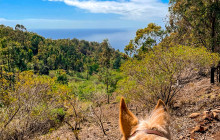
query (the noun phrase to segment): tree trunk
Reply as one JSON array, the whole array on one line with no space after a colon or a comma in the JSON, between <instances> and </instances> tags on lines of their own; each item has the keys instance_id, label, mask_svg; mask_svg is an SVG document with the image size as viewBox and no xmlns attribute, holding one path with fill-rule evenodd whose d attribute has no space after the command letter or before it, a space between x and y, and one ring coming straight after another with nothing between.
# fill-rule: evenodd
<instances>
[{"instance_id":1,"label":"tree trunk","mask_svg":"<svg viewBox=\"0 0 220 140\"><path fill-rule=\"evenodd\" d=\"M215 30L216 26L215 28L216 20L216 12L215 9L212 13L212 25L211 38L212 42L211 43L211 51L213 52L217 51L215 47L216 47L216 34Z\"/></svg>"},{"instance_id":2,"label":"tree trunk","mask_svg":"<svg viewBox=\"0 0 220 140\"><path fill-rule=\"evenodd\" d=\"M215 81L214 79L214 75L215 69L213 66L211 69L211 76L210 81L213 85Z\"/></svg>"},{"instance_id":3,"label":"tree trunk","mask_svg":"<svg viewBox=\"0 0 220 140\"><path fill-rule=\"evenodd\" d=\"M108 105L110 102L109 99L110 101L109 97L110 99L108 91L109 85L107 80L107 101Z\"/></svg>"},{"instance_id":4,"label":"tree trunk","mask_svg":"<svg viewBox=\"0 0 220 140\"><path fill-rule=\"evenodd\" d=\"M104 128L102 121L100 119L100 125L104 135L107 135Z\"/></svg>"}]
</instances>

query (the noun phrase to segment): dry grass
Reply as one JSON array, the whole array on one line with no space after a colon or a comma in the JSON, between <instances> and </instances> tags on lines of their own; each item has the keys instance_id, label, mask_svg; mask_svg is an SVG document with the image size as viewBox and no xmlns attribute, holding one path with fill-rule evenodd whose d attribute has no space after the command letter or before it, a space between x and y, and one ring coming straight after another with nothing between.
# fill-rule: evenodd
<instances>
[{"instance_id":1,"label":"dry grass","mask_svg":"<svg viewBox=\"0 0 220 140\"><path fill-rule=\"evenodd\" d=\"M179 95L175 98L178 99L174 104L174 108L170 110L172 117L172 121L171 128L172 138L176 140L185 139L190 139L190 133L191 129L195 126L196 122L188 117L188 115L194 112L202 112L205 110L214 109L212 108L220 107L220 97L219 95L220 91L220 87L217 85L211 85L209 79L210 78L204 78L198 79L193 81L189 83L181 90ZM119 107L119 103L112 103L108 105L103 105L104 125L107 135L105 136L100 128L97 124L93 122L88 119L83 125L79 135L81 140L116 140L121 138L121 134L120 134L118 125ZM70 140L74 139L74 135L71 129L67 125L63 125L63 126L56 130L48 134L34 138L35 140L39 139L44 140L50 139L54 139ZM209 130L204 133L195 133L195 139L200 140L204 139L205 140L218 140L219 136L220 126L220 121L216 121ZM143 118L148 111L152 109L142 109L145 108L140 105L136 103L131 104L127 105L138 118Z\"/></svg>"}]
</instances>

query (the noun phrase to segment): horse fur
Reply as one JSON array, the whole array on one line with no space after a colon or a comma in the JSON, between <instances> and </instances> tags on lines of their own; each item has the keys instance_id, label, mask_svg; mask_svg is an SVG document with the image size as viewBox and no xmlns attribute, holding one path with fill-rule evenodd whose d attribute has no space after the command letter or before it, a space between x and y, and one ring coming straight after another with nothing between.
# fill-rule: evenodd
<instances>
[{"instance_id":1,"label":"horse fur","mask_svg":"<svg viewBox=\"0 0 220 140\"><path fill-rule=\"evenodd\" d=\"M122 139L120 140L170 140L171 138L169 128L170 119L165 105L163 101L162 100L158 100L158 102L155 108L150 115L146 119L139 121L138 120L136 116L128 109L123 98L121 98L120 105L119 119L119 123L120 129L123 135ZM137 132L134 136L130 137L136 130L144 130L146 129L155 130L159 132L164 134L166 137L167 138L152 134L147 134L143 131L137 131Z\"/></svg>"}]
</instances>

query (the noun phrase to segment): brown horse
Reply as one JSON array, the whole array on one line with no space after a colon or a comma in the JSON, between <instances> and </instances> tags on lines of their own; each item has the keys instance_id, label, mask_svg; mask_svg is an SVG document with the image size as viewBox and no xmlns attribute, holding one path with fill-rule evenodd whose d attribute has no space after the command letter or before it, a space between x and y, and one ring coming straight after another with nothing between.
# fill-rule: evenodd
<instances>
[{"instance_id":1,"label":"brown horse","mask_svg":"<svg viewBox=\"0 0 220 140\"><path fill-rule=\"evenodd\" d=\"M171 138L169 128L169 115L165 106L164 102L162 100L158 100L158 102L155 108L152 112L150 116L147 117L147 119L139 121L138 120L134 114L128 109L123 98L122 97L120 104L120 108L119 123L121 131L123 135L123 136L121 140L170 140Z\"/></svg>"}]
</instances>

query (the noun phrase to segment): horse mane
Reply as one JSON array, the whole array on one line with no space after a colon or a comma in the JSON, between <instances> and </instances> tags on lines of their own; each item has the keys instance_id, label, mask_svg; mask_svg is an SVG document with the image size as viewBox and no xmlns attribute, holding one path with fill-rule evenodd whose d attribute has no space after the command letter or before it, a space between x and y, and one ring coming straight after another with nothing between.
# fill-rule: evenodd
<instances>
[{"instance_id":1,"label":"horse mane","mask_svg":"<svg viewBox=\"0 0 220 140\"><path fill-rule=\"evenodd\" d=\"M155 110L150 113L150 116L148 116L144 119L140 120L138 126L137 125L137 130L143 130L147 128L149 129L156 130L157 130L165 134L165 135L169 135L169 132L167 132L167 126L166 124L170 122L167 122L168 119L169 121L169 114L166 112L162 111L163 109L164 108L160 108ZM160 124L164 124L165 125L158 125ZM165 116L168 118L163 118ZM157 123L160 122L159 124Z\"/></svg>"}]
</instances>

